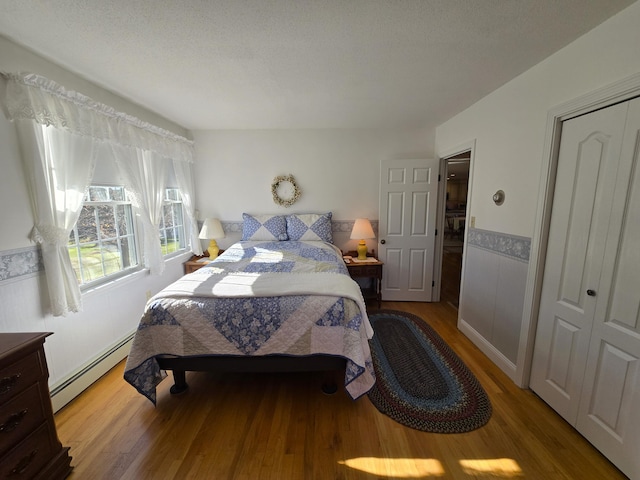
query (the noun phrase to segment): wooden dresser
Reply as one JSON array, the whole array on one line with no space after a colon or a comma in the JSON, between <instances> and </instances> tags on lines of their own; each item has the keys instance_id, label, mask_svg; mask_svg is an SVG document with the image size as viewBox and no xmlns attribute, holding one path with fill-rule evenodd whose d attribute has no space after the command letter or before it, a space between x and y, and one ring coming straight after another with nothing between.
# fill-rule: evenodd
<instances>
[{"instance_id":1,"label":"wooden dresser","mask_svg":"<svg viewBox=\"0 0 640 480\"><path fill-rule=\"evenodd\" d=\"M45 338L51 333L0 333L0 479L31 479L54 480L66 478L71 471L69 449L62 446L57 436L48 386L48 370L43 347Z\"/></svg>"}]
</instances>

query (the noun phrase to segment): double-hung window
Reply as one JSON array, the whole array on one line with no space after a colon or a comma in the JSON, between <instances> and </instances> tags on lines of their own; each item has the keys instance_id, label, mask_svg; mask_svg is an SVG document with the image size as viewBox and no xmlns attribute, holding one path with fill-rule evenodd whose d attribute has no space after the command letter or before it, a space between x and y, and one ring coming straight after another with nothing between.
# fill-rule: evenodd
<instances>
[{"instance_id":1,"label":"double-hung window","mask_svg":"<svg viewBox=\"0 0 640 480\"><path fill-rule=\"evenodd\" d=\"M184 217L182 200L179 189L175 188L167 188L165 191L165 197L163 205L162 216L159 227L161 246L163 255L168 255L186 249Z\"/></svg>"},{"instance_id":2,"label":"double-hung window","mask_svg":"<svg viewBox=\"0 0 640 480\"><path fill-rule=\"evenodd\" d=\"M71 261L80 285L86 285L137 267L139 262L131 202L127 198L125 188L121 186L109 186L91 185L85 197L83 207L78 220L70 235L68 247Z\"/></svg>"},{"instance_id":3,"label":"double-hung window","mask_svg":"<svg viewBox=\"0 0 640 480\"><path fill-rule=\"evenodd\" d=\"M84 199L84 204L78 220L69 237L68 249L72 265L80 285L85 286L95 284L108 277L113 277L138 268L140 264L135 216L125 188L121 186L91 185ZM158 234L164 257L186 250L186 234L182 201L179 188L166 188Z\"/></svg>"}]
</instances>

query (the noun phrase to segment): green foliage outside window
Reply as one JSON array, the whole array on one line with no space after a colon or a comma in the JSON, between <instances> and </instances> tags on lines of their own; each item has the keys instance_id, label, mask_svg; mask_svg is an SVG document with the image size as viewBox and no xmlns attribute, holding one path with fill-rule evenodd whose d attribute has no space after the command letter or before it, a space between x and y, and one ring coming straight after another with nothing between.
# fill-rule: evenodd
<instances>
[{"instance_id":1,"label":"green foliage outside window","mask_svg":"<svg viewBox=\"0 0 640 480\"><path fill-rule=\"evenodd\" d=\"M85 202L76 225L70 234L68 247L72 266L80 284L87 284L127 269L137 266L138 262L131 204L126 198L124 187L100 186L90 186L85 198Z\"/></svg>"},{"instance_id":2,"label":"green foliage outside window","mask_svg":"<svg viewBox=\"0 0 640 480\"><path fill-rule=\"evenodd\" d=\"M125 188L121 186L104 186L94 185L89 187L80 216L69 238L68 248L72 266L81 285L89 284L139 266L134 217L131 203L128 199ZM168 188L165 192L165 197L159 229L159 235L163 256L184 250L185 246L185 231L181 197L178 189Z\"/></svg>"}]
</instances>

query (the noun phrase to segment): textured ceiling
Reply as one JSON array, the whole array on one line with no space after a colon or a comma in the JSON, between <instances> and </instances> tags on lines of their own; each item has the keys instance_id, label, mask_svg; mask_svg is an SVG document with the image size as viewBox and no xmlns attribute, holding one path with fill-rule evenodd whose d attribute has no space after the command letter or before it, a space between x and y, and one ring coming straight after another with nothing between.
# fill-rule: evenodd
<instances>
[{"instance_id":1,"label":"textured ceiling","mask_svg":"<svg viewBox=\"0 0 640 480\"><path fill-rule=\"evenodd\" d=\"M624 8L634 0L177 0L1 0L0 5L0 34L11 40L124 97L190 129L355 128L426 128L438 125Z\"/></svg>"}]
</instances>

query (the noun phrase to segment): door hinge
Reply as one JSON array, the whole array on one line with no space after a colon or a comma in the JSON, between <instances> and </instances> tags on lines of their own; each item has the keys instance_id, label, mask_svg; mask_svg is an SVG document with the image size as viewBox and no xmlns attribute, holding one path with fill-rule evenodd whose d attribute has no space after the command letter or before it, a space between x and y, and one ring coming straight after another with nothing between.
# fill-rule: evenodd
<instances>
[{"instance_id":1,"label":"door hinge","mask_svg":"<svg viewBox=\"0 0 640 480\"><path fill-rule=\"evenodd\" d=\"M438 182L442 181L441 180L441 174L438 174Z\"/></svg>"},{"instance_id":2,"label":"door hinge","mask_svg":"<svg viewBox=\"0 0 640 480\"><path fill-rule=\"evenodd\" d=\"M439 235L438 234L438 229L435 229L435 236Z\"/></svg>"},{"instance_id":3,"label":"door hinge","mask_svg":"<svg viewBox=\"0 0 640 480\"><path fill-rule=\"evenodd\" d=\"M435 287L435 281L432 281L432 287Z\"/></svg>"}]
</instances>

